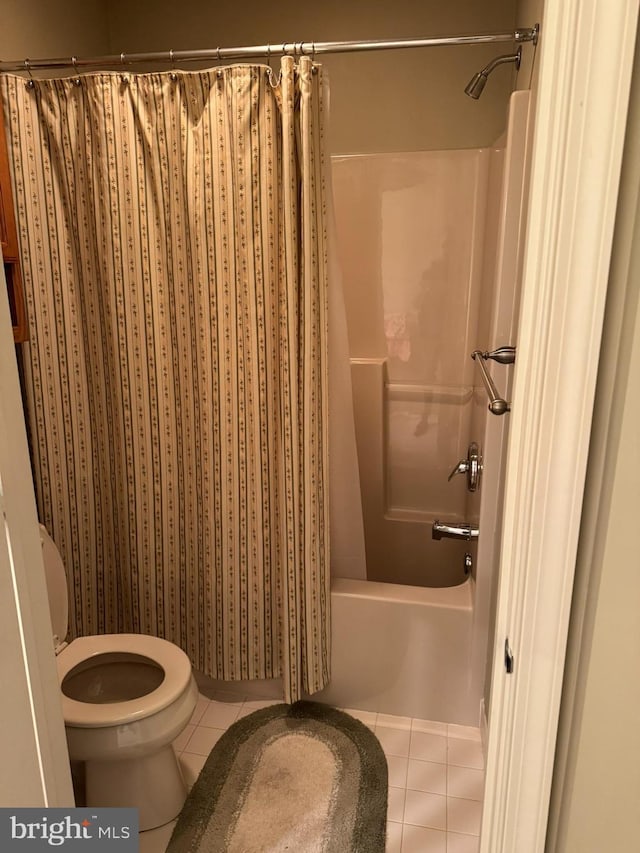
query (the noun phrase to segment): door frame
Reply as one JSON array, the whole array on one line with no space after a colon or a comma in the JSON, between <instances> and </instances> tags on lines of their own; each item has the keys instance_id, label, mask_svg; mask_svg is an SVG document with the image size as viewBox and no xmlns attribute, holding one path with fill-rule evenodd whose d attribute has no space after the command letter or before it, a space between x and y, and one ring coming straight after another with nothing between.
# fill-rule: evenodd
<instances>
[{"instance_id":1,"label":"door frame","mask_svg":"<svg viewBox=\"0 0 640 853\"><path fill-rule=\"evenodd\" d=\"M540 61L518 341L507 461L503 526L487 744L487 765L480 853L540 853L544 851L575 565L592 416L638 15L638 0L621 0L613 5L594 0L547 0L539 47ZM514 673L505 673L504 647L507 637L515 659Z\"/></svg>"},{"instance_id":2,"label":"door frame","mask_svg":"<svg viewBox=\"0 0 640 853\"><path fill-rule=\"evenodd\" d=\"M1 703L3 719L0 747L4 770L0 777L0 806L70 807L74 802L59 685L52 639L52 631L34 494L4 271L4 265L0 271L0 518L3 522L0 538L0 637L2 648L0 663L1 683L12 688L3 690Z\"/></svg>"}]
</instances>

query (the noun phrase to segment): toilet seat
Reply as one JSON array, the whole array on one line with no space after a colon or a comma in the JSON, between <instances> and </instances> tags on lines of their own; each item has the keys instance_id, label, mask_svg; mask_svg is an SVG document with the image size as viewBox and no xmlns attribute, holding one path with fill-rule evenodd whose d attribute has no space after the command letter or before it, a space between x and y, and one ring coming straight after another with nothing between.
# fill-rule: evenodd
<instances>
[{"instance_id":1,"label":"toilet seat","mask_svg":"<svg viewBox=\"0 0 640 853\"><path fill-rule=\"evenodd\" d=\"M68 674L77 666L95 656L112 653L147 657L164 671L164 679L158 687L147 694L134 700L102 704L77 701L68 697L61 692L63 714L66 725L82 728L97 728L129 724L157 713L169 706L189 687L192 677L191 664L185 653L170 641L151 636L136 634L106 634L77 638L59 652L56 658L60 686Z\"/></svg>"}]
</instances>

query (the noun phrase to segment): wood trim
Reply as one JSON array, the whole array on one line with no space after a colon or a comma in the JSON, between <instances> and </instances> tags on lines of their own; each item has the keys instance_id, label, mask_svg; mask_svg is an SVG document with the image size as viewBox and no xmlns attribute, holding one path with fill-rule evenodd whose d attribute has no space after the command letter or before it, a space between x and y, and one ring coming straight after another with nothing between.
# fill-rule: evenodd
<instances>
[{"instance_id":1,"label":"wood trim","mask_svg":"<svg viewBox=\"0 0 640 853\"><path fill-rule=\"evenodd\" d=\"M637 21L637 0L605 6L595 0L548 0L541 38L541 58L519 336L508 452L501 567L498 596L481 853L540 853L544 848L572 588L606 291ZM508 635L517 666L513 675L505 675L501 650Z\"/></svg>"},{"instance_id":2,"label":"wood trim","mask_svg":"<svg viewBox=\"0 0 640 853\"><path fill-rule=\"evenodd\" d=\"M21 272L21 268L18 262L10 263L4 262L4 269L12 322L13 332L13 338L15 343L22 343L28 340L28 330L25 307Z\"/></svg>"},{"instance_id":3,"label":"wood trim","mask_svg":"<svg viewBox=\"0 0 640 853\"><path fill-rule=\"evenodd\" d=\"M0 96L0 217L2 221L0 225L0 235L3 257L6 262L18 261L18 243L11 187L11 180L9 171L8 156L2 101Z\"/></svg>"},{"instance_id":4,"label":"wood trim","mask_svg":"<svg viewBox=\"0 0 640 853\"><path fill-rule=\"evenodd\" d=\"M19 343L28 340L28 332L19 255L19 250L11 184L2 100L0 96L0 245L5 266L6 283L11 308L14 342Z\"/></svg>"}]
</instances>

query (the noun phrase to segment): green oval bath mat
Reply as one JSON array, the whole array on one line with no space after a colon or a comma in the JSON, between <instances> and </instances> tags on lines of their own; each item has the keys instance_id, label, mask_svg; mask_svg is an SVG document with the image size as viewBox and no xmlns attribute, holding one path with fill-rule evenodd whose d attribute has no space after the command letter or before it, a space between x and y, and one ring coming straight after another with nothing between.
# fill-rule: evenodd
<instances>
[{"instance_id":1,"label":"green oval bath mat","mask_svg":"<svg viewBox=\"0 0 640 853\"><path fill-rule=\"evenodd\" d=\"M388 786L386 760L378 741L367 727L347 714L318 703L303 701L290 705L282 704L264 708L241 719L229 728L214 747L183 808L167 849L167 853L338 853L384 853Z\"/></svg>"}]
</instances>

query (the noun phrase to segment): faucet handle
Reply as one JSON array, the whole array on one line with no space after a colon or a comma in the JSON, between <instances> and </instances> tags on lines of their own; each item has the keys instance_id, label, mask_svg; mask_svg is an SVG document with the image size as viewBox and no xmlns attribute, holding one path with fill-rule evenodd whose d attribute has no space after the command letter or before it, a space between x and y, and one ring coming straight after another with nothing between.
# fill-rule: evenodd
<instances>
[{"instance_id":1,"label":"faucet handle","mask_svg":"<svg viewBox=\"0 0 640 853\"><path fill-rule=\"evenodd\" d=\"M468 448L467 458L459 461L448 476L448 482L457 474L467 473L467 490L474 493L478 488L482 466L482 461L478 444L475 442L471 442Z\"/></svg>"},{"instance_id":2,"label":"faucet handle","mask_svg":"<svg viewBox=\"0 0 640 853\"><path fill-rule=\"evenodd\" d=\"M451 481L453 477L457 474L467 473L469 469L469 463L467 459L463 459L458 462L451 472L448 477L448 481Z\"/></svg>"}]
</instances>

